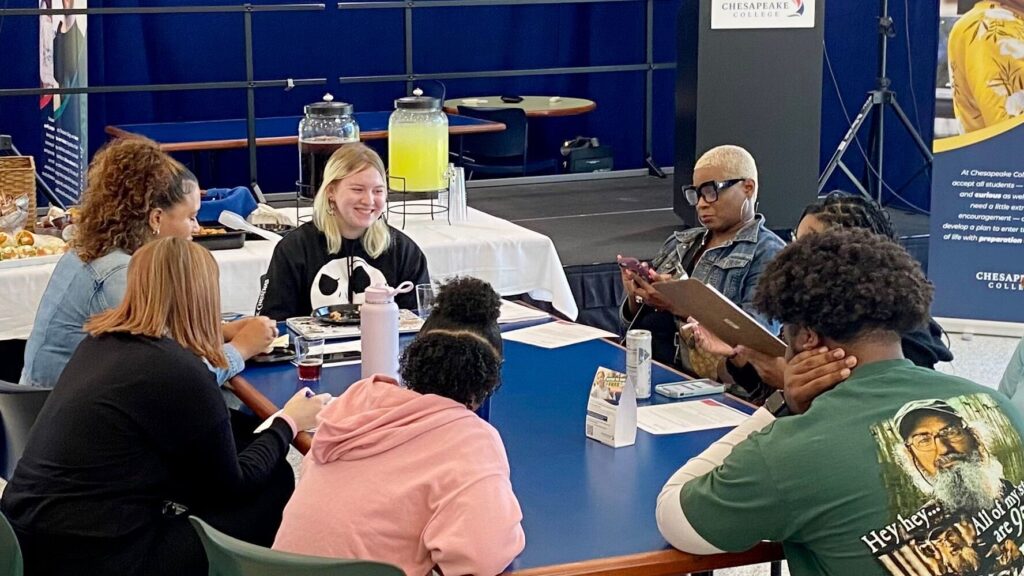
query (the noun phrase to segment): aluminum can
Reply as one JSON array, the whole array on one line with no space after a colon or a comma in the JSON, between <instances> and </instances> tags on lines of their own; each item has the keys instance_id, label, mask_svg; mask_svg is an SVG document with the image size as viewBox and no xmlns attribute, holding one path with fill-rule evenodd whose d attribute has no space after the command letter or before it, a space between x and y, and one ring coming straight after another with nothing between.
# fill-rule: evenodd
<instances>
[{"instance_id":1,"label":"aluminum can","mask_svg":"<svg viewBox=\"0 0 1024 576\"><path fill-rule=\"evenodd\" d=\"M628 330L626 337L626 363L627 385L633 385L637 399L645 399L650 398L652 393L651 384L651 350L652 336L649 330Z\"/></svg>"}]
</instances>

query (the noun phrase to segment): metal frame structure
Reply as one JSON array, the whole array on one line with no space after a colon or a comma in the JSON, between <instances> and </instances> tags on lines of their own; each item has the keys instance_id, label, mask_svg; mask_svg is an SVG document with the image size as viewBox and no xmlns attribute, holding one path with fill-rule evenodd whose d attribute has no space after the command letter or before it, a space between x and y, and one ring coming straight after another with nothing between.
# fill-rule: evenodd
<instances>
[{"instance_id":1,"label":"metal frame structure","mask_svg":"<svg viewBox=\"0 0 1024 576\"><path fill-rule=\"evenodd\" d=\"M338 10L403 9L405 45L405 74L393 75L338 77L340 84L405 81L409 92L417 80L514 77L549 75L625 72L645 72L644 155L648 173L661 177L666 176L653 160L653 77L656 70L675 69L676 62L654 62L654 0L421 0L387 1L338 2ZM637 64L484 71L417 74L413 68L413 11L417 9L485 6L507 6L555 4L637 3L646 3L645 36L645 61ZM0 8L0 16L87 15L205 14L214 13L242 13L244 26L246 79L239 81L93 86L73 88L26 88L0 89L0 97L35 96L50 94L91 94L238 89L246 89L247 105L247 130L250 184L259 201L265 200L258 186L255 123L255 89L279 87L289 90L296 86L326 85L327 78L255 80L254 70L252 18L256 12L289 12L326 10L326 5L321 3L298 4L206 6L82 8L72 9Z\"/></svg>"},{"instance_id":2,"label":"metal frame structure","mask_svg":"<svg viewBox=\"0 0 1024 576\"><path fill-rule=\"evenodd\" d=\"M422 80L445 80L479 78L520 77L530 76L645 71L644 156L649 174L664 178L665 174L653 160L653 77L656 70L676 68L676 62L654 62L654 0L406 0L402 1L366 1L338 2L339 10L402 9L404 18L405 74L364 76L344 76L337 78L340 83L396 82L405 81L407 92L411 93L415 81ZM646 5L645 32L645 62L637 64L484 71L417 74L413 68L413 11L419 9L490 6L508 6L556 4L636 3L643 1Z\"/></svg>"},{"instance_id":3,"label":"metal frame structure","mask_svg":"<svg viewBox=\"0 0 1024 576\"><path fill-rule=\"evenodd\" d=\"M243 16L246 77L243 81L126 85L91 86L74 88L46 88L0 89L0 97L58 94L93 94L139 92L186 91L225 89L245 89L247 97L247 129L250 184L258 201L265 201L258 184L255 125L255 89L279 87L289 90L296 86L327 85L327 78L284 79L256 81L254 75L254 68L252 18L256 12L282 12L321 11L326 9L326 4L293 4L261 5L246 4L227 6L131 7L60 9L12 9L0 8L0 19L6 16L79 15L124 15L239 13Z\"/></svg>"}]
</instances>

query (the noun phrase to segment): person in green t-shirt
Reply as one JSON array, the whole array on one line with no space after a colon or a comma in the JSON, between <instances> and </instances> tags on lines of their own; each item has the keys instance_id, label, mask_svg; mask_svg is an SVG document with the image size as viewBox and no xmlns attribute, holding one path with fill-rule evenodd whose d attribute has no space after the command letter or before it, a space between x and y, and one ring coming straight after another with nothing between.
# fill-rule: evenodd
<instances>
[{"instance_id":1,"label":"person in green t-shirt","mask_svg":"<svg viewBox=\"0 0 1024 576\"><path fill-rule=\"evenodd\" d=\"M1024 561L1019 548L1024 539L1024 420L1003 394L963 379L914 366L902 354L899 335L927 319L933 291L917 263L894 242L862 230L833 230L802 238L784 249L766 269L759 283L754 304L765 314L783 322L783 336L788 345L785 390L672 476L658 497L657 520L663 535L673 546L690 553L705 554L746 550L762 540L782 541L792 574L935 576L955 575L1024 574ZM787 405L791 415L775 417ZM836 376L816 381L815 374Z\"/></svg>"}]
</instances>

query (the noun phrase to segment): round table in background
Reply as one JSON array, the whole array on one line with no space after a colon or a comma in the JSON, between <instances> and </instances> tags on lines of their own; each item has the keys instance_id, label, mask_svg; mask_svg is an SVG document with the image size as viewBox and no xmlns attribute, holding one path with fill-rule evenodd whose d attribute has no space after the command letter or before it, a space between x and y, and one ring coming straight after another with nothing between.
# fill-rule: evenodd
<instances>
[{"instance_id":1,"label":"round table in background","mask_svg":"<svg viewBox=\"0 0 1024 576\"><path fill-rule=\"evenodd\" d=\"M522 102L514 103L502 102L500 94L491 96L478 96L445 100L444 105L445 111L451 114L456 114L458 106L465 106L483 108L520 108L524 110L527 117L543 117L568 116L582 114L592 111L596 108L596 102L586 99L565 97L555 102L551 102L549 96L522 96Z\"/></svg>"}]
</instances>

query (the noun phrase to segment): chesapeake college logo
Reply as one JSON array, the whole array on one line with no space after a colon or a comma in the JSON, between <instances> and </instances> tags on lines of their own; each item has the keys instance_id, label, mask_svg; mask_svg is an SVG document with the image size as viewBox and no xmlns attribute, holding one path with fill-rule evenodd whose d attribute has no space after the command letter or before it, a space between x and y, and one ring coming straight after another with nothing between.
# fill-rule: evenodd
<instances>
[{"instance_id":1,"label":"chesapeake college logo","mask_svg":"<svg viewBox=\"0 0 1024 576\"><path fill-rule=\"evenodd\" d=\"M749 19L753 20L762 19L770 19L786 17L798 17L805 14L805 0L757 0L751 1L719 0L723 12L727 13L730 18L740 20Z\"/></svg>"},{"instance_id":2,"label":"chesapeake college logo","mask_svg":"<svg viewBox=\"0 0 1024 576\"><path fill-rule=\"evenodd\" d=\"M985 284L988 289L992 290L1024 292L1024 272L1020 273L1008 273L1000 272L980 271L975 274L975 280Z\"/></svg>"}]
</instances>

